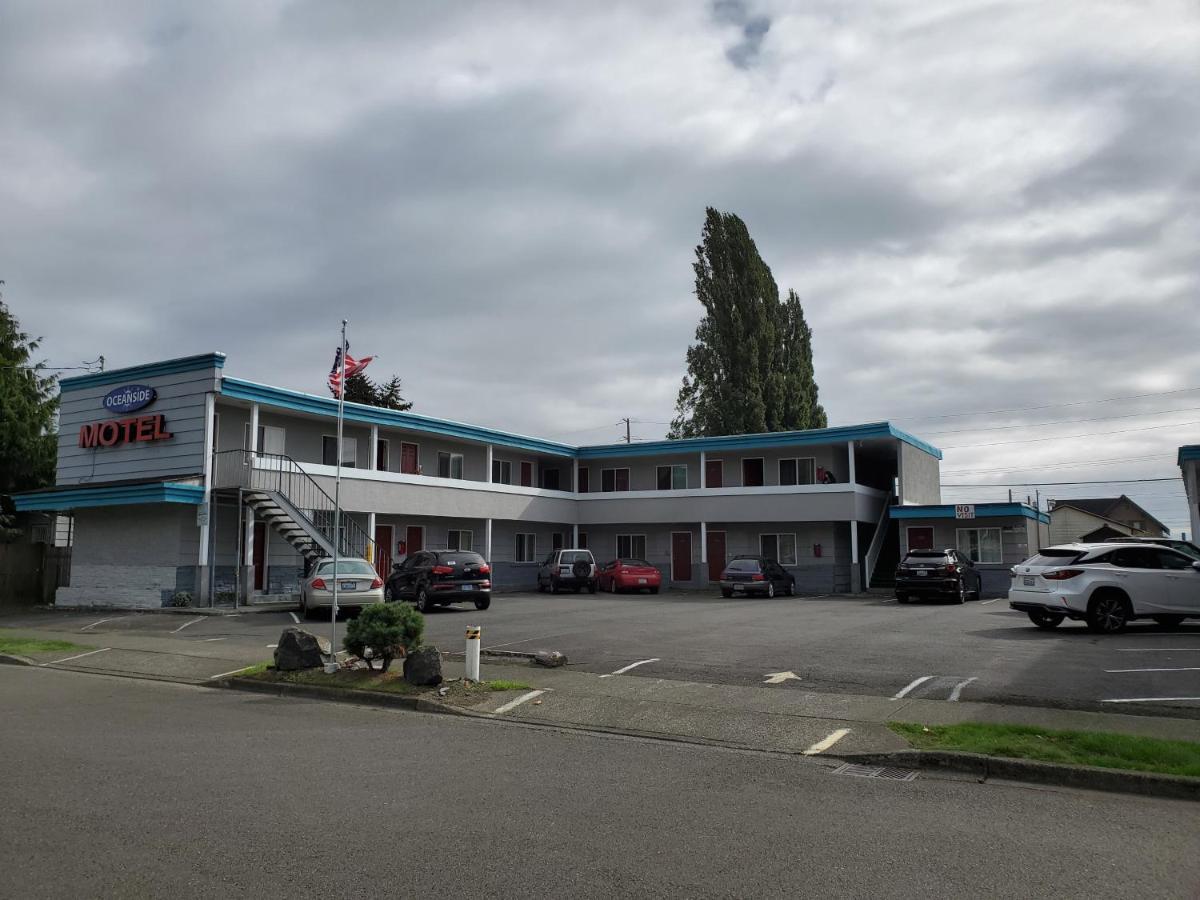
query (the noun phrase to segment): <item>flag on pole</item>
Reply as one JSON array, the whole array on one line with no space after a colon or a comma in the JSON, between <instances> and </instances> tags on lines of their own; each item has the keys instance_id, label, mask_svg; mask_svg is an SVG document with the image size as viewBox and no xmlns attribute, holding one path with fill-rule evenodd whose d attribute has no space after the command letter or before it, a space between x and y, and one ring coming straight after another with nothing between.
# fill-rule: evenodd
<instances>
[{"instance_id":1,"label":"flag on pole","mask_svg":"<svg viewBox=\"0 0 1200 900\"><path fill-rule=\"evenodd\" d=\"M340 347L335 353L335 358L328 379L329 386L335 397L341 397L342 361L342 351ZM347 343L346 347L347 351L345 357L345 375L347 379L353 375L363 371L374 357L370 356L357 359L349 355Z\"/></svg>"}]
</instances>

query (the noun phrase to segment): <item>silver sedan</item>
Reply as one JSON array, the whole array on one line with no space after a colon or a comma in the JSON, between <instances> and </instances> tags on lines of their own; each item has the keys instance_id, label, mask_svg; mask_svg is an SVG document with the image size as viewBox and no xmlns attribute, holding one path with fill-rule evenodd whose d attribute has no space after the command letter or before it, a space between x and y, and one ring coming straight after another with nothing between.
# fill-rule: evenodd
<instances>
[{"instance_id":1,"label":"silver sedan","mask_svg":"<svg viewBox=\"0 0 1200 900\"><path fill-rule=\"evenodd\" d=\"M339 607L360 607L384 602L384 584L371 562L359 558L345 558L337 560L336 573ZM330 609L333 603L334 563L333 559L322 559L302 582L299 599L301 614L306 616L313 610Z\"/></svg>"}]
</instances>

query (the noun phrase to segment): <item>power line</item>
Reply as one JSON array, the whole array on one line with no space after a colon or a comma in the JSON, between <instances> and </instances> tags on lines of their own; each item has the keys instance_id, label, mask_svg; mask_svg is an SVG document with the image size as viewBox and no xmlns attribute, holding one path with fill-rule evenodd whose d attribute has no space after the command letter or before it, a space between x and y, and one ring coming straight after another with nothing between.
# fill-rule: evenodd
<instances>
[{"instance_id":1,"label":"power line","mask_svg":"<svg viewBox=\"0 0 1200 900\"><path fill-rule=\"evenodd\" d=\"M936 435L970 433L997 430L1004 430L1072 424L1133 418L1145 416L1173 414L1179 412L1185 412L1200 411L1200 406L1170 410L1143 412L1119 415L1065 420L1054 420L1045 422L1029 423L1020 423L997 426L983 426L976 428L923 432L924 435Z\"/></svg>"},{"instance_id":2,"label":"power line","mask_svg":"<svg viewBox=\"0 0 1200 900\"><path fill-rule=\"evenodd\" d=\"M911 421L926 421L977 415L988 415L1000 413L1034 411L1039 410L1140 399L1189 393L1200 391L1200 386L1181 389L1091 400L1085 400L1063 403L1032 406L983 410L926 416L904 417Z\"/></svg>"},{"instance_id":3,"label":"power line","mask_svg":"<svg viewBox=\"0 0 1200 900\"><path fill-rule=\"evenodd\" d=\"M979 488L990 487L1021 487L1062 486L1108 484L1124 484L1162 482L1180 482L1180 478L1176 476L1169 477L1122 479L1096 480L1060 482L1002 482L973 484L963 483L943 483L943 487Z\"/></svg>"},{"instance_id":4,"label":"power line","mask_svg":"<svg viewBox=\"0 0 1200 900\"><path fill-rule=\"evenodd\" d=\"M1174 454L1160 454L1158 455L1109 458L1077 462L1067 462L1022 466L1018 468L966 469L951 469L943 470L943 474L950 475L970 475L1017 472L1047 469L1070 468L1083 468L1108 465L1119 463L1153 461L1176 458Z\"/></svg>"},{"instance_id":5,"label":"power line","mask_svg":"<svg viewBox=\"0 0 1200 900\"><path fill-rule=\"evenodd\" d=\"M996 446L1056 440L1065 440L1079 438L1138 432L1171 427L1184 427L1200 425L1200 421L1189 421L1191 422L1170 423L1137 428L1046 437L1021 439L1009 441L987 442L978 444L954 445L940 448L946 450Z\"/></svg>"}]
</instances>

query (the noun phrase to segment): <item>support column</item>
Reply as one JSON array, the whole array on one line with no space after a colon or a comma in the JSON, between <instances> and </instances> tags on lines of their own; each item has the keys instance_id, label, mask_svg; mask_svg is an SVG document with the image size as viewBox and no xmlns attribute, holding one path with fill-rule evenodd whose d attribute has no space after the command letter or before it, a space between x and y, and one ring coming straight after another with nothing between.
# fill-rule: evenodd
<instances>
[{"instance_id":1,"label":"support column","mask_svg":"<svg viewBox=\"0 0 1200 900\"><path fill-rule=\"evenodd\" d=\"M701 489L707 488L706 479L706 451L700 451L700 479L699 481Z\"/></svg>"},{"instance_id":2,"label":"support column","mask_svg":"<svg viewBox=\"0 0 1200 900\"><path fill-rule=\"evenodd\" d=\"M240 588L242 602L248 604L254 592L255 574L254 558L255 548L255 512L252 506L247 505L244 510L244 556L241 569L242 577ZM258 440L259 415L260 409L259 404L252 403L250 409L248 445L249 457L246 461L247 473L252 472L253 460L259 451Z\"/></svg>"},{"instance_id":3,"label":"support column","mask_svg":"<svg viewBox=\"0 0 1200 900\"><path fill-rule=\"evenodd\" d=\"M579 528L578 524L572 524L572 548L577 548L579 541Z\"/></svg>"},{"instance_id":4,"label":"support column","mask_svg":"<svg viewBox=\"0 0 1200 900\"><path fill-rule=\"evenodd\" d=\"M857 484L856 477L856 463L855 442L851 441L847 443L848 455L848 469L849 475L848 479L850 484Z\"/></svg>"},{"instance_id":5,"label":"support column","mask_svg":"<svg viewBox=\"0 0 1200 900\"><path fill-rule=\"evenodd\" d=\"M210 521L212 514L212 474L214 442L215 395L209 392L205 398L205 409L203 451L203 492L202 506L197 563L195 600L199 603L209 598L211 581L210 564Z\"/></svg>"},{"instance_id":6,"label":"support column","mask_svg":"<svg viewBox=\"0 0 1200 900\"><path fill-rule=\"evenodd\" d=\"M492 558L493 520L489 517L485 522L484 558L491 565Z\"/></svg>"},{"instance_id":7,"label":"support column","mask_svg":"<svg viewBox=\"0 0 1200 900\"><path fill-rule=\"evenodd\" d=\"M700 560L702 565L707 565L708 560L707 555L707 523L704 521L700 521Z\"/></svg>"},{"instance_id":8,"label":"support column","mask_svg":"<svg viewBox=\"0 0 1200 900\"><path fill-rule=\"evenodd\" d=\"M489 444L486 447L486 469L485 480L489 483L493 483L493 462L494 450L493 445Z\"/></svg>"},{"instance_id":9,"label":"support column","mask_svg":"<svg viewBox=\"0 0 1200 900\"><path fill-rule=\"evenodd\" d=\"M573 460L573 473L572 478L573 492L577 494L579 493L579 462L577 458Z\"/></svg>"},{"instance_id":10,"label":"support column","mask_svg":"<svg viewBox=\"0 0 1200 900\"><path fill-rule=\"evenodd\" d=\"M376 470L378 459L378 443L379 435L378 426L373 424L370 431L368 470ZM372 527L371 536L373 539L374 533Z\"/></svg>"},{"instance_id":11,"label":"support column","mask_svg":"<svg viewBox=\"0 0 1200 900\"><path fill-rule=\"evenodd\" d=\"M259 404L253 403L250 408L249 442L248 448L252 455L256 455L260 449L258 443L259 414L260 410Z\"/></svg>"},{"instance_id":12,"label":"support column","mask_svg":"<svg viewBox=\"0 0 1200 900\"><path fill-rule=\"evenodd\" d=\"M857 593L862 590L860 566L859 565L859 555L857 521L852 520L849 522L851 541L851 591Z\"/></svg>"}]
</instances>

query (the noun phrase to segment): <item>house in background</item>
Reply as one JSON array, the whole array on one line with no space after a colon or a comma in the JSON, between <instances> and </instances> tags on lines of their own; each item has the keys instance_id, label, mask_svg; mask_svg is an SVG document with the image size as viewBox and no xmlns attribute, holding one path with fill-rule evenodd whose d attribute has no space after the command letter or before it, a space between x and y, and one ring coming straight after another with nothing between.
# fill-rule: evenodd
<instances>
[{"instance_id":1,"label":"house in background","mask_svg":"<svg viewBox=\"0 0 1200 900\"><path fill-rule=\"evenodd\" d=\"M1125 495L1114 498L1089 498L1048 501L1050 516L1050 540L1052 544L1076 542L1098 542L1114 537L1130 536L1141 537L1169 537L1169 529L1144 509Z\"/></svg>"},{"instance_id":2,"label":"house in background","mask_svg":"<svg viewBox=\"0 0 1200 900\"><path fill-rule=\"evenodd\" d=\"M1179 448L1177 461L1180 468L1184 484L1187 500L1191 530L1190 537L1194 542L1200 532L1200 445L1187 445Z\"/></svg>"}]
</instances>

